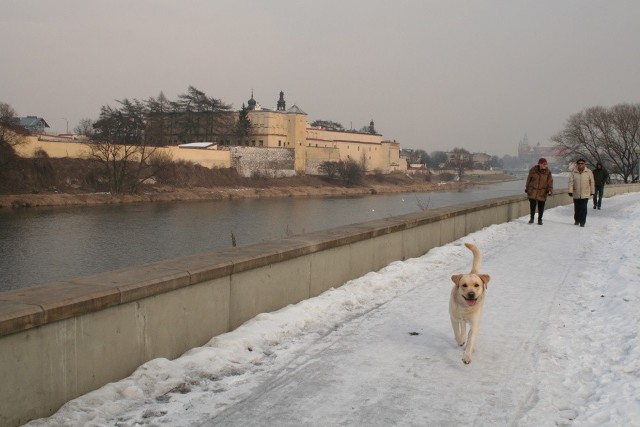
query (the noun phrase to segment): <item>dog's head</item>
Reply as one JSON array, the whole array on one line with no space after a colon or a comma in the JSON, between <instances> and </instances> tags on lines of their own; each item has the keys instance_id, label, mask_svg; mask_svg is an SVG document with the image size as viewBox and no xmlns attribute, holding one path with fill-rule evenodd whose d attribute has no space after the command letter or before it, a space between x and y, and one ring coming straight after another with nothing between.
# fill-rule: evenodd
<instances>
[{"instance_id":1,"label":"dog's head","mask_svg":"<svg viewBox=\"0 0 640 427\"><path fill-rule=\"evenodd\" d=\"M470 274L458 274L451 277L452 280L456 286L456 293L469 307L474 306L483 295L487 288L487 285L490 280L490 276L486 274L478 274L472 273Z\"/></svg>"}]
</instances>

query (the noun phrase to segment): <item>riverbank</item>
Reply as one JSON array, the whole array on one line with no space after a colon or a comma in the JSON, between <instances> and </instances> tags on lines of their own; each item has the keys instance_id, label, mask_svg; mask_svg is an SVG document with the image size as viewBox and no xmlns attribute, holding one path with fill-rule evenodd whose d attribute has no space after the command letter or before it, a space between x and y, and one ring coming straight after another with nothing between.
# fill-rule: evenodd
<instances>
[{"instance_id":1,"label":"riverbank","mask_svg":"<svg viewBox=\"0 0 640 427\"><path fill-rule=\"evenodd\" d=\"M447 191L465 188L472 185L502 182L517 179L513 175L499 174L484 174L480 175L469 175L463 182L429 182L422 179L381 180L375 177L367 177L361 185L348 187L333 184L317 177L271 179L255 182L253 186L221 186L186 188L179 188L164 186L145 186L139 194L113 195L106 193L70 192L47 192L32 194L0 195L0 208L16 208L62 206L85 206L111 204L184 201L246 199L253 198L348 196L395 193Z\"/></svg>"}]
</instances>

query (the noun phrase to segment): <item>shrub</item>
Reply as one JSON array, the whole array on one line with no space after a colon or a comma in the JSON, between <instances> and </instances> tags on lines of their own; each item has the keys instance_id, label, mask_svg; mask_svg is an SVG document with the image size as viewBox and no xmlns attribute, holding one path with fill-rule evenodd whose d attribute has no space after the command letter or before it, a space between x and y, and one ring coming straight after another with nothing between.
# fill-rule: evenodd
<instances>
[{"instance_id":1,"label":"shrub","mask_svg":"<svg viewBox=\"0 0 640 427\"><path fill-rule=\"evenodd\" d=\"M331 161L324 161L318 166L318 171L326 176L329 180L333 180L337 178L339 171L340 166L339 162Z\"/></svg>"},{"instance_id":2,"label":"shrub","mask_svg":"<svg viewBox=\"0 0 640 427\"><path fill-rule=\"evenodd\" d=\"M439 174L439 177L440 181L445 182L449 182L454 180L455 179L455 175L451 173L447 172L443 172Z\"/></svg>"},{"instance_id":3,"label":"shrub","mask_svg":"<svg viewBox=\"0 0 640 427\"><path fill-rule=\"evenodd\" d=\"M361 183L365 174L364 167L359 164L353 160L351 158L345 162L341 161L339 163L338 174L343 184L347 186L356 185Z\"/></svg>"},{"instance_id":4,"label":"shrub","mask_svg":"<svg viewBox=\"0 0 640 427\"><path fill-rule=\"evenodd\" d=\"M386 178L381 169L378 168L374 170L374 177L375 181L381 183L386 181Z\"/></svg>"},{"instance_id":5,"label":"shrub","mask_svg":"<svg viewBox=\"0 0 640 427\"><path fill-rule=\"evenodd\" d=\"M34 153L32 161L32 168L35 184L37 186L41 188L47 188L55 186L55 172L47 152L41 149L37 149Z\"/></svg>"}]
</instances>

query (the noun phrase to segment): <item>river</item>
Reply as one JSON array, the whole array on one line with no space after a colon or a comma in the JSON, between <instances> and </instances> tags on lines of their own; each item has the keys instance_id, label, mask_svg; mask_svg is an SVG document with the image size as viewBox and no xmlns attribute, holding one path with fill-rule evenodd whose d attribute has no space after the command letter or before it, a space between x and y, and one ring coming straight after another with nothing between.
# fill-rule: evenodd
<instances>
[{"instance_id":1,"label":"river","mask_svg":"<svg viewBox=\"0 0 640 427\"><path fill-rule=\"evenodd\" d=\"M196 202L178 202L78 207L37 208L14 210L0 208L0 291L26 287L47 282L67 280L75 277L204 252L216 249L231 247L233 234L238 245L270 240L350 224L416 212L425 208L434 208L511 195L524 195L524 180L476 186L460 191L371 195L352 197L254 199ZM558 181L555 188L565 188Z\"/></svg>"}]
</instances>

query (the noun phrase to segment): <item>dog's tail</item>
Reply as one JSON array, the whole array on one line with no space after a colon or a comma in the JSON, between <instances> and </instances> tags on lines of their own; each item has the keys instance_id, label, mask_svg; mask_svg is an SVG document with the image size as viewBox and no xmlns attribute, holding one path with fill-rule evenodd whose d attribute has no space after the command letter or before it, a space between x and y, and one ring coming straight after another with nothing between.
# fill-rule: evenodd
<instances>
[{"instance_id":1,"label":"dog's tail","mask_svg":"<svg viewBox=\"0 0 640 427\"><path fill-rule=\"evenodd\" d=\"M482 258L480 250L473 244L471 243L465 243L465 245L468 249L472 251L473 255L473 263L472 268L470 273L473 274L478 274L480 263Z\"/></svg>"}]
</instances>

